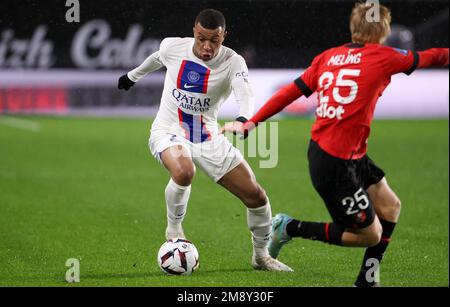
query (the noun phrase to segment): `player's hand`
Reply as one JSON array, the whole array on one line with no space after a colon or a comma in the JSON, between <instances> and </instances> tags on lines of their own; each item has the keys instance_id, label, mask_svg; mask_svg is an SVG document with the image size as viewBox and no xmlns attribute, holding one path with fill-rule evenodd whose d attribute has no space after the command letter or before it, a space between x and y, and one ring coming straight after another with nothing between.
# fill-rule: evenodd
<instances>
[{"instance_id":1,"label":"player's hand","mask_svg":"<svg viewBox=\"0 0 450 307\"><path fill-rule=\"evenodd\" d=\"M118 83L118 89L123 89L127 91L136 83L134 82L128 78L127 74L125 74L119 78Z\"/></svg>"},{"instance_id":2,"label":"player's hand","mask_svg":"<svg viewBox=\"0 0 450 307\"><path fill-rule=\"evenodd\" d=\"M226 123L221 129L219 133L223 134L227 132L232 132L235 136L236 134L241 135L242 139L244 139L248 137L249 132L255 128L256 126L253 122L249 121L243 123L239 121L233 121L235 122Z\"/></svg>"}]
</instances>

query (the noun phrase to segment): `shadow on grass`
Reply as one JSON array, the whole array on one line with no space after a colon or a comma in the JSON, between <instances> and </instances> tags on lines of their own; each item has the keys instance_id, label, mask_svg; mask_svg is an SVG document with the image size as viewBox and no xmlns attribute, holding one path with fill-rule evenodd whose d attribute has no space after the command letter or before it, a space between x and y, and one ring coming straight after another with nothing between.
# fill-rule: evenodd
<instances>
[{"instance_id":1,"label":"shadow on grass","mask_svg":"<svg viewBox=\"0 0 450 307\"><path fill-rule=\"evenodd\" d=\"M82 274L80 277L84 279L103 279L126 278L141 278L164 277L170 277L171 275L166 274L162 272L151 272L129 273L115 273L93 274ZM198 276L219 273L223 274L224 273L247 273L255 271L251 269L218 269L208 270L200 269L195 272L193 276Z\"/></svg>"},{"instance_id":2,"label":"shadow on grass","mask_svg":"<svg viewBox=\"0 0 450 307\"><path fill-rule=\"evenodd\" d=\"M256 271L251 268L240 268L232 269L228 268L218 269L203 269L201 268L190 276L176 276L168 275L161 271L153 272L107 273L92 273L80 274L81 283L71 284L66 282L64 274L60 274L25 276L9 276L8 279L2 286L8 286L8 284L16 286L35 286L39 287L44 286L57 286L55 287L73 285L82 286L86 283L90 284L96 281L109 281L125 279L162 279L181 278L181 280L186 280L192 279L196 280L216 275L217 276L229 273L229 274L244 273L248 274L253 272L257 274L266 272L264 271Z\"/></svg>"}]
</instances>

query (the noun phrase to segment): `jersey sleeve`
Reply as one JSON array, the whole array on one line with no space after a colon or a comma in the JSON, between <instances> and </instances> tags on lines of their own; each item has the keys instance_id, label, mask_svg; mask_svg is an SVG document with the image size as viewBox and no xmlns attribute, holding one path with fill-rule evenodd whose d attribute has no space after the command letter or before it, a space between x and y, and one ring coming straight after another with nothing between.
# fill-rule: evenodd
<instances>
[{"instance_id":1,"label":"jersey sleeve","mask_svg":"<svg viewBox=\"0 0 450 307\"><path fill-rule=\"evenodd\" d=\"M166 65L166 57L169 43L173 39L167 38L161 42L159 51L156 52L147 57L141 65L134 69L130 71L127 75L130 80L134 82L137 82L148 74L152 72L160 69Z\"/></svg>"},{"instance_id":2,"label":"jersey sleeve","mask_svg":"<svg viewBox=\"0 0 450 307\"><path fill-rule=\"evenodd\" d=\"M318 55L313 61L310 67L306 69L306 71L298 78L294 81L294 82L301 91L304 96L308 97L310 96L316 91L317 87L317 75L318 67L319 67L322 56L323 55Z\"/></svg>"},{"instance_id":3,"label":"jersey sleeve","mask_svg":"<svg viewBox=\"0 0 450 307\"><path fill-rule=\"evenodd\" d=\"M418 52L419 56L419 61L418 68L426 68L434 66L443 67L448 66L449 64L449 48L432 48L427 50L421 51Z\"/></svg>"},{"instance_id":4,"label":"jersey sleeve","mask_svg":"<svg viewBox=\"0 0 450 307\"><path fill-rule=\"evenodd\" d=\"M170 37L162 40L160 44L159 55L160 55L160 59L164 66L168 65L167 64L169 51L170 51L170 46L173 46L177 40L180 38Z\"/></svg>"},{"instance_id":5,"label":"jersey sleeve","mask_svg":"<svg viewBox=\"0 0 450 307\"><path fill-rule=\"evenodd\" d=\"M159 51L152 54L144 60L144 61L141 65L134 69L130 71L127 75L130 80L134 82L137 82L148 74L161 68L165 65L163 63L161 60L161 56Z\"/></svg>"},{"instance_id":6,"label":"jersey sleeve","mask_svg":"<svg viewBox=\"0 0 450 307\"><path fill-rule=\"evenodd\" d=\"M171 38L166 38L162 40L158 51L148 56L141 65L140 65L131 71L127 74L129 79L134 82L137 82L148 74L162 68L167 65L167 54L169 50L169 47L173 41L174 42L176 38L169 37Z\"/></svg>"},{"instance_id":7,"label":"jersey sleeve","mask_svg":"<svg viewBox=\"0 0 450 307\"><path fill-rule=\"evenodd\" d=\"M231 85L236 101L239 106L239 117L245 117L243 118L248 119L253 115L255 102L253 92L249 80L249 74L247 66L243 56L235 55L232 60L231 65L230 71Z\"/></svg>"},{"instance_id":8,"label":"jersey sleeve","mask_svg":"<svg viewBox=\"0 0 450 307\"><path fill-rule=\"evenodd\" d=\"M408 75L415 71L418 66L419 62L419 57L418 53L414 51L387 47L384 54L385 57L384 66L385 71L390 75L394 75L400 73L404 73Z\"/></svg>"}]
</instances>

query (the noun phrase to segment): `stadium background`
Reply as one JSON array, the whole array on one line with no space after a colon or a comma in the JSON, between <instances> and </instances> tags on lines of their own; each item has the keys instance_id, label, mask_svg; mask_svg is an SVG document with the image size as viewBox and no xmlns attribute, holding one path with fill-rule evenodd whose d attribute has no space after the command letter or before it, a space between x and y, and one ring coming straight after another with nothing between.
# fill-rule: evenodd
<instances>
[{"instance_id":1,"label":"stadium background","mask_svg":"<svg viewBox=\"0 0 450 307\"><path fill-rule=\"evenodd\" d=\"M134 0L112 4L107 0L81 2L81 23L67 23L66 12L69 8L59 0L36 1L26 0L7 4L1 20L0 53L0 113L112 114L149 116L157 111L165 72L153 73L129 93L118 92L115 86L117 76L137 66L150 54L158 50L161 39L170 36L191 36L193 20L200 9L211 5L222 10L227 17L229 35L225 44L243 55L251 69L251 80L255 88L257 106L261 105L279 86L289 82L301 73L316 55L328 48L348 41L348 14L354 2L350 1L145 1ZM448 3L444 1L388 1L394 15L394 32L388 43L399 48L422 50L434 46L448 46ZM390 117L448 117L447 88L448 78L446 74L420 72L411 78L401 78L390 87L379 106L377 116ZM312 97L306 105L293 105L287 110L296 113L312 113L316 98ZM231 98L224 107L220 116L231 117L238 111ZM428 80L431 87L429 91L419 90L423 80ZM422 105L424 100L428 100L427 106ZM410 106L406 109L402 107L406 103Z\"/></svg>"},{"instance_id":2,"label":"stadium background","mask_svg":"<svg viewBox=\"0 0 450 307\"><path fill-rule=\"evenodd\" d=\"M146 144L151 118L157 110L165 72L153 73L129 92L120 92L115 88L120 75L141 63L148 54L157 50L161 39L170 36L191 36L193 18L202 8L215 7L226 15L229 34L225 44L243 55L249 64L251 80L259 106L280 86L292 80L323 50L348 41L348 15L355 1L192 1L105 1L81 1L81 23L67 23L65 1L51 0L44 1L26 0L5 2L0 18L0 285L63 285L65 258L85 258L84 285L332 285L349 285L360 260L360 253L301 242L287 252L286 262L298 263L296 251L301 250L303 259L297 268L299 273L288 278L256 275L232 254L248 248L243 208L228 203L236 201L211 183L201 174L197 175L186 225L204 260L203 271L187 280L164 279L158 272L151 252L160 245L164 226L163 191L167 176L148 154ZM391 258L386 259L387 285L448 285L448 69L431 69L417 72L410 77L396 76L377 108L371 151L380 165L384 167L407 208L398 231L398 245L393 244ZM279 167L272 170L257 170L258 159L249 159L257 175L273 200L276 211L307 214L308 218L329 219L310 185L304 155L315 102L313 98L293 104L283 114L296 116L280 124ZM394 22L393 33L388 42L395 47L421 50L432 47L448 47L449 1L382 1L392 9ZM238 109L230 98L221 113L221 119L233 117ZM202 236L203 227L209 228L208 212L219 226L216 232ZM317 256L325 262L305 270L306 263L313 261ZM231 236L239 246L217 243L217 237L227 241ZM223 213L223 221L213 213ZM149 234L150 224L157 229ZM420 234L412 224L421 226ZM245 252L237 258L246 259Z\"/></svg>"}]
</instances>

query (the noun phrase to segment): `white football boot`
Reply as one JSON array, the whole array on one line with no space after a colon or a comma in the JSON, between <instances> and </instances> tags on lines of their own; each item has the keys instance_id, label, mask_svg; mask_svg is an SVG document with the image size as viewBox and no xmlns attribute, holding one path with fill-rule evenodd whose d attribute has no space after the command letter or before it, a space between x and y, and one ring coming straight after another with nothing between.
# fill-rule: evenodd
<instances>
[{"instance_id":1,"label":"white football boot","mask_svg":"<svg viewBox=\"0 0 450 307\"><path fill-rule=\"evenodd\" d=\"M294 270L280 261L268 256L260 258L256 258L254 255L252 258L252 264L253 268L257 270L274 271L293 272Z\"/></svg>"}]
</instances>

